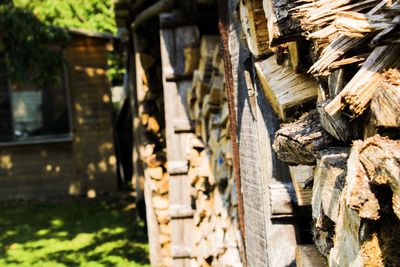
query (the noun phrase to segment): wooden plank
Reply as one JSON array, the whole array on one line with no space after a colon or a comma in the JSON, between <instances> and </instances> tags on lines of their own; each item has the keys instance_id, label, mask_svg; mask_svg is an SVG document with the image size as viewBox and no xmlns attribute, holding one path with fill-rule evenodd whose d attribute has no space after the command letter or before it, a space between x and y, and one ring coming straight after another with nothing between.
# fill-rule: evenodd
<instances>
[{"instance_id":1,"label":"wooden plank","mask_svg":"<svg viewBox=\"0 0 400 267\"><path fill-rule=\"evenodd\" d=\"M186 159L186 148L190 141L192 133L175 131L176 127L176 120L185 121L190 121L188 112L189 108L186 101L187 91L191 89L191 82L181 80L167 81L167 77L185 75L185 48L192 47L196 47L199 41L199 36L198 29L192 26L181 27L161 30L160 34L162 65L166 130L167 155L168 163L168 170L170 174L170 203L172 207L190 207L191 203L190 188L190 180L188 176L188 162ZM171 242L173 261L172 266L183 267L190 266L190 259L193 243L192 239L193 225L193 219L188 216L184 218L178 215L171 219ZM159 18L170 16L167 14L161 14Z\"/></svg>"},{"instance_id":2,"label":"wooden plank","mask_svg":"<svg viewBox=\"0 0 400 267\"><path fill-rule=\"evenodd\" d=\"M169 160L167 164L167 170L170 175L178 175L187 174L189 169L189 165L187 160L183 160L173 161Z\"/></svg>"},{"instance_id":3,"label":"wooden plank","mask_svg":"<svg viewBox=\"0 0 400 267\"><path fill-rule=\"evenodd\" d=\"M294 216L294 206L296 198L293 186L290 184L270 184L269 187L270 202L270 206L271 218L292 217Z\"/></svg>"},{"instance_id":4,"label":"wooden plank","mask_svg":"<svg viewBox=\"0 0 400 267\"><path fill-rule=\"evenodd\" d=\"M175 120L174 121L174 132L177 133L193 133L194 131L194 127L192 122L186 119L177 119Z\"/></svg>"},{"instance_id":5,"label":"wooden plank","mask_svg":"<svg viewBox=\"0 0 400 267\"><path fill-rule=\"evenodd\" d=\"M325 258L318 252L315 246L316 245L298 245L296 249L296 266L299 267L323 267L327 266L327 262Z\"/></svg>"},{"instance_id":6,"label":"wooden plank","mask_svg":"<svg viewBox=\"0 0 400 267\"><path fill-rule=\"evenodd\" d=\"M173 204L175 205L170 205L169 210L171 218L172 219L193 218L194 212L194 211L191 206L181 205Z\"/></svg>"},{"instance_id":7,"label":"wooden plank","mask_svg":"<svg viewBox=\"0 0 400 267\"><path fill-rule=\"evenodd\" d=\"M311 206L312 190L312 186L308 182L312 181L314 173L314 167L312 166L298 165L300 166L289 166L289 169L291 176L294 188L296 194L297 202L298 206Z\"/></svg>"},{"instance_id":8,"label":"wooden plank","mask_svg":"<svg viewBox=\"0 0 400 267\"><path fill-rule=\"evenodd\" d=\"M257 94L256 103L258 139L259 154L256 156L260 158L261 178L262 188L267 188L271 184L290 184L291 180L287 165L277 159L276 155L272 150L273 137L275 133L279 128L279 119L267 99L260 84L255 82L254 86ZM267 255L266 260L269 266L293 266L295 258L295 250L297 242L295 237L298 235L296 225L290 221L291 216L284 218L272 218L271 213L271 199L270 190L263 190L264 208L265 210L263 214L265 222L266 239ZM257 81L255 71L253 68L253 80ZM258 262L255 266L262 266Z\"/></svg>"}]
</instances>

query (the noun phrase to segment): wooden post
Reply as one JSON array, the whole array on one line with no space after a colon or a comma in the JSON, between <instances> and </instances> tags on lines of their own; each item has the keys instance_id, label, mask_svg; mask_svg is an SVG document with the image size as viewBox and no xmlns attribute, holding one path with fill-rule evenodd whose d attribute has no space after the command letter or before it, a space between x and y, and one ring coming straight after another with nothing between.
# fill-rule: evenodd
<instances>
[{"instance_id":1,"label":"wooden post","mask_svg":"<svg viewBox=\"0 0 400 267\"><path fill-rule=\"evenodd\" d=\"M190 186L191 188L190 180L188 176L188 162L186 158L186 145L193 133L185 131L176 131L176 125L181 124L190 125L189 113L186 99L187 91L191 89L191 80L187 81L172 78L185 75L185 48L194 47L198 44L199 38L199 33L197 27L193 26L182 27L165 29L161 29L160 34L162 65L164 97L165 117L166 125L168 170L170 177L170 205L175 208L170 208L172 240L171 238L173 266L179 267L190 266L193 242L193 219L192 212L185 212L184 216L179 216L179 211L176 215L174 211L185 210L191 210ZM160 14L160 20L163 21L163 17L169 17L173 14Z\"/></svg>"}]
</instances>

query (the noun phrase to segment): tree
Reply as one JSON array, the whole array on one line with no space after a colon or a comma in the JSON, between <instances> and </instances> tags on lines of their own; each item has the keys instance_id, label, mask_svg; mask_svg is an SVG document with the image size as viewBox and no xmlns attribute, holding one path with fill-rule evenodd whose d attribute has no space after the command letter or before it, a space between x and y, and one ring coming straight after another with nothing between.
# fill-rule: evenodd
<instances>
[{"instance_id":1,"label":"tree","mask_svg":"<svg viewBox=\"0 0 400 267\"><path fill-rule=\"evenodd\" d=\"M14 0L15 7L18 7L32 11L42 22L48 25L58 26L68 28L80 28L102 32L116 33L117 29L116 26L112 0Z\"/></svg>"}]
</instances>

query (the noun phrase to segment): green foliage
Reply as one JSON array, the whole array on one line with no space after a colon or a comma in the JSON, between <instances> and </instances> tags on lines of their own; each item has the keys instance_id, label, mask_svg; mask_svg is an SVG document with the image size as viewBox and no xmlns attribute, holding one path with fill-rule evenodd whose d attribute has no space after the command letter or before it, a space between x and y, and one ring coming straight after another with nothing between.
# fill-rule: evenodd
<instances>
[{"instance_id":1,"label":"green foliage","mask_svg":"<svg viewBox=\"0 0 400 267\"><path fill-rule=\"evenodd\" d=\"M8 74L13 81L41 84L53 81L62 66L62 57L59 51L50 50L49 46L57 43L62 44L68 40L68 34L62 29L45 25L38 20L32 13L23 9L14 7L12 4L2 4L0 7L0 28L2 43L3 47L7 54L8 62Z\"/></svg>"},{"instance_id":2,"label":"green foliage","mask_svg":"<svg viewBox=\"0 0 400 267\"><path fill-rule=\"evenodd\" d=\"M23 203L19 202L0 203L1 212L0 217L1 230L0 235L0 266L14 267L42 267L47 266L56 267L79 266L85 267L90 266L111 266L132 267L149 266L147 240L143 224L133 223L132 210L126 208L127 202L89 200L69 201L61 203Z\"/></svg>"},{"instance_id":3,"label":"green foliage","mask_svg":"<svg viewBox=\"0 0 400 267\"><path fill-rule=\"evenodd\" d=\"M8 71L9 76L13 81L41 85L53 82L57 78L63 64L62 56L60 52L48 48L57 44L61 45L67 42L68 35L65 29L72 28L79 28L101 32L116 33L117 30L114 18L114 13L112 5L112 0L19 0L9 1L0 0L0 38L8 59ZM121 65L116 56L112 56L109 61L109 76L112 81L121 81L123 72Z\"/></svg>"},{"instance_id":4,"label":"green foliage","mask_svg":"<svg viewBox=\"0 0 400 267\"><path fill-rule=\"evenodd\" d=\"M116 33L116 26L112 4L112 0L14 0L15 6L30 10L45 24L58 26L68 28L80 28L102 32Z\"/></svg>"}]
</instances>

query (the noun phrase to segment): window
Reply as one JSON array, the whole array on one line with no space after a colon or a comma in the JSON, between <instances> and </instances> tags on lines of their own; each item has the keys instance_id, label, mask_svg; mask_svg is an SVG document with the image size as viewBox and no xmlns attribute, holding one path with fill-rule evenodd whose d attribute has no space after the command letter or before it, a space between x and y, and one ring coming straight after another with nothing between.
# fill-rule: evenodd
<instances>
[{"instance_id":1,"label":"window","mask_svg":"<svg viewBox=\"0 0 400 267\"><path fill-rule=\"evenodd\" d=\"M70 136L70 122L65 72L61 69L54 82L41 86L23 83L12 83L8 80L6 75L7 71L6 66L5 53L0 51L0 118L3 123L0 127L0 142L15 141L20 141L41 140L63 138Z\"/></svg>"}]
</instances>

